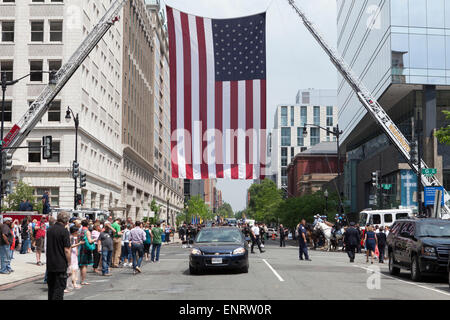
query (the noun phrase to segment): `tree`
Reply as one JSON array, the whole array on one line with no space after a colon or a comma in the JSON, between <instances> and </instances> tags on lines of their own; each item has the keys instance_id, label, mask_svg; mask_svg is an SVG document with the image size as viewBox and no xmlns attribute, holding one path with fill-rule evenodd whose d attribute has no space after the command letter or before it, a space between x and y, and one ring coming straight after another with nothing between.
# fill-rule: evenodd
<instances>
[{"instance_id":1,"label":"tree","mask_svg":"<svg viewBox=\"0 0 450 320\"><path fill-rule=\"evenodd\" d=\"M234 217L234 213L232 208L230 204L225 202L223 205L218 208L218 215L224 218L229 218Z\"/></svg>"},{"instance_id":2,"label":"tree","mask_svg":"<svg viewBox=\"0 0 450 320\"><path fill-rule=\"evenodd\" d=\"M3 211L19 211L19 206L22 200L27 200L33 204L33 209L36 211L42 212L43 205L41 201L35 202L34 192L34 188L22 181L19 181L16 185L14 191L6 197L5 201L2 208Z\"/></svg>"},{"instance_id":3,"label":"tree","mask_svg":"<svg viewBox=\"0 0 450 320\"><path fill-rule=\"evenodd\" d=\"M235 218L239 220L244 218L244 215L246 218L246 210L240 210L242 211L237 211L234 215Z\"/></svg>"},{"instance_id":4,"label":"tree","mask_svg":"<svg viewBox=\"0 0 450 320\"><path fill-rule=\"evenodd\" d=\"M450 125L443 127L435 132L435 135L440 143L448 145L450 145ZM450 120L450 111L443 110L442 112L445 114L446 120Z\"/></svg>"},{"instance_id":5,"label":"tree","mask_svg":"<svg viewBox=\"0 0 450 320\"><path fill-rule=\"evenodd\" d=\"M203 199L200 195L196 195L196 196L191 197L188 202L188 211L187 209L188 217L188 221L190 221L191 217L196 216L200 217L204 220L212 219L213 218L213 214L209 207L205 203Z\"/></svg>"},{"instance_id":6,"label":"tree","mask_svg":"<svg viewBox=\"0 0 450 320\"><path fill-rule=\"evenodd\" d=\"M156 204L156 201L153 199L150 205L151 211L155 212L155 219L159 220L159 213L161 210L161 206Z\"/></svg>"},{"instance_id":7,"label":"tree","mask_svg":"<svg viewBox=\"0 0 450 320\"><path fill-rule=\"evenodd\" d=\"M272 180L266 179L259 184L253 184L249 189L250 199L246 214L247 214L247 218L251 217L256 220L262 222L268 223L277 221L277 210L279 206L282 201L282 191L278 189L275 183Z\"/></svg>"}]
</instances>

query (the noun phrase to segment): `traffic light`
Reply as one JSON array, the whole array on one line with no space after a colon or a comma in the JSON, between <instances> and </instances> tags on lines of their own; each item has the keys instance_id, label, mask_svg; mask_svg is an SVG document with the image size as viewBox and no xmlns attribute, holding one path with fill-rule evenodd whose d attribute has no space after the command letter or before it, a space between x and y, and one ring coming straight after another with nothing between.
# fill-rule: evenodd
<instances>
[{"instance_id":1,"label":"traffic light","mask_svg":"<svg viewBox=\"0 0 450 320\"><path fill-rule=\"evenodd\" d=\"M78 178L79 174L79 163L77 162L73 162L73 172L72 170L73 177L74 179Z\"/></svg>"},{"instance_id":2,"label":"traffic light","mask_svg":"<svg viewBox=\"0 0 450 320\"><path fill-rule=\"evenodd\" d=\"M86 173L84 173L80 172L80 188L82 188L86 186Z\"/></svg>"},{"instance_id":3,"label":"traffic light","mask_svg":"<svg viewBox=\"0 0 450 320\"><path fill-rule=\"evenodd\" d=\"M11 170L12 168L12 154L9 154L5 151L3 151L2 154L2 161L1 165L2 173L6 173L6 172Z\"/></svg>"},{"instance_id":4,"label":"traffic light","mask_svg":"<svg viewBox=\"0 0 450 320\"><path fill-rule=\"evenodd\" d=\"M77 205L82 205L82 196L81 194L77 194L76 201Z\"/></svg>"},{"instance_id":5,"label":"traffic light","mask_svg":"<svg viewBox=\"0 0 450 320\"><path fill-rule=\"evenodd\" d=\"M376 172L372 172L372 184L373 186L378 188L379 186L379 171L374 171Z\"/></svg>"},{"instance_id":6,"label":"traffic light","mask_svg":"<svg viewBox=\"0 0 450 320\"><path fill-rule=\"evenodd\" d=\"M51 159L52 157L52 136L44 136L42 139L43 157L43 159Z\"/></svg>"},{"instance_id":7,"label":"traffic light","mask_svg":"<svg viewBox=\"0 0 450 320\"><path fill-rule=\"evenodd\" d=\"M413 140L410 144L410 159L411 163L416 165L419 163L418 154L418 144L416 140Z\"/></svg>"},{"instance_id":8,"label":"traffic light","mask_svg":"<svg viewBox=\"0 0 450 320\"><path fill-rule=\"evenodd\" d=\"M5 195L8 195L12 193L13 192L13 188L12 183L13 182L10 181L6 182L5 191Z\"/></svg>"}]
</instances>

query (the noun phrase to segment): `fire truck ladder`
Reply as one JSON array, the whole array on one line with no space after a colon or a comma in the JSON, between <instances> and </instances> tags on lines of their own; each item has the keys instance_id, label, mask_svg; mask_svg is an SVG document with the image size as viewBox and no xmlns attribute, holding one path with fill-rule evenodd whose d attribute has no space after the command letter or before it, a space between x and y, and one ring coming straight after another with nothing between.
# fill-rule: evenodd
<instances>
[{"instance_id":1,"label":"fire truck ladder","mask_svg":"<svg viewBox=\"0 0 450 320\"><path fill-rule=\"evenodd\" d=\"M297 6L294 0L287 0L302 20L305 26L325 51L332 62L356 94L359 100L368 112L374 119L397 149L404 157L414 172L417 174L419 173L419 166L411 161L410 152L411 149L410 144L395 124L381 106L372 94L364 85L360 79L355 75L351 68L338 53L338 52L328 45L319 31L306 16L302 10ZM426 177L428 176L421 175L421 181L424 186L440 186L442 185L435 176ZM444 205L442 209L445 214L442 218L450 218L450 195L444 188ZM426 169L428 167L424 161L420 159L421 163L421 168Z\"/></svg>"},{"instance_id":2,"label":"fire truck ladder","mask_svg":"<svg viewBox=\"0 0 450 320\"><path fill-rule=\"evenodd\" d=\"M127 0L116 0L107 11L101 19L84 40L67 62L61 67L52 80L44 89L36 100L32 103L27 111L17 124L13 126L9 132L5 137L3 141L3 147L19 147L47 111L51 103L56 96L62 89L86 58L99 42L106 33L119 19L118 15L122 7ZM16 149L8 149L7 153L12 155Z\"/></svg>"}]
</instances>

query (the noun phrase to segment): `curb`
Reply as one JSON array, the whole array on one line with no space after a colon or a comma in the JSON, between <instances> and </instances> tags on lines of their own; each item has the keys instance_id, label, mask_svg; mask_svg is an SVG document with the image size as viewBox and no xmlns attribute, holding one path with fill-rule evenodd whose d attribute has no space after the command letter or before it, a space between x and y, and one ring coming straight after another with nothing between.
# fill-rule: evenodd
<instances>
[{"instance_id":1,"label":"curb","mask_svg":"<svg viewBox=\"0 0 450 320\"><path fill-rule=\"evenodd\" d=\"M0 291L6 290L20 285L35 281L36 280L44 279L45 278L45 274L40 275L27 278L9 283L2 285L0 285Z\"/></svg>"}]
</instances>

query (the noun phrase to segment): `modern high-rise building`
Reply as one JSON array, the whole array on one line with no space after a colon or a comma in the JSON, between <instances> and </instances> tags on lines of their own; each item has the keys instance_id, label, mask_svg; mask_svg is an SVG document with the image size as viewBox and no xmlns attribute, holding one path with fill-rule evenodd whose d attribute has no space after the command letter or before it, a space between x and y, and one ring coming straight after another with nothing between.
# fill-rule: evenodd
<instances>
[{"instance_id":1,"label":"modern high-rise building","mask_svg":"<svg viewBox=\"0 0 450 320\"><path fill-rule=\"evenodd\" d=\"M278 188L287 188L287 168L289 164L296 155L309 147L324 141L335 141L335 137L329 134L326 131L312 125L320 126L328 129L332 131L337 122L336 91L330 90L322 90L309 89L305 90L300 90L297 97L300 104L292 105L279 105L275 113L274 128L270 135L270 146L271 172L270 176L275 179ZM304 134L304 128L306 128L307 135Z\"/></svg>"},{"instance_id":2,"label":"modern high-rise building","mask_svg":"<svg viewBox=\"0 0 450 320\"><path fill-rule=\"evenodd\" d=\"M450 109L450 50L448 33L450 32L450 2L442 0L430 0L348 1L338 0L337 5L338 10L337 21L338 30L337 45L340 53L356 74L374 95L409 141L412 136L412 123L414 119L423 149L422 156L429 167L437 168L439 179L447 189L450 185L450 147L439 144L433 135L436 128L440 128L449 124L442 111ZM339 77L338 90L339 124L344 132L341 141L341 149L346 151L347 157L344 184L345 196L349 200L353 213L369 207L369 200L375 192L371 182L371 172L381 169L381 182L392 186L382 198L383 207L416 206L417 180L404 160L368 114L344 79Z\"/></svg>"},{"instance_id":3,"label":"modern high-rise building","mask_svg":"<svg viewBox=\"0 0 450 320\"><path fill-rule=\"evenodd\" d=\"M16 150L13 157L12 181L22 180L33 187L35 198L39 201L46 189L50 192L50 201L52 206L69 208L74 206L74 181L71 173L76 147L81 171L87 174L87 186L77 191L85 196L83 207L107 209L120 206L122 184L121 169L122 153L121 138L122 116L122 63L123 23L121 19L109 30L52 103L48 111L32 131L22 145L32 148ZM24 115L30 104L34 101L49 82L49 74L40 71L57 70L66 62L109 7L111 0L92 1L32 0L28 1L1 1L0 8L1 42L0 47L0 71L6 72L8 80L17 79L31 73L30 76L7 88L6 95L5 133ZM53 139L53 157L47 160L43 159L40 145L44 135L51 135ZM75 146L75 128L73 115L67 123L65 119L67 107L71 108L75 115L79 115L78 146Z\"/></svg>"}]
</instances>

